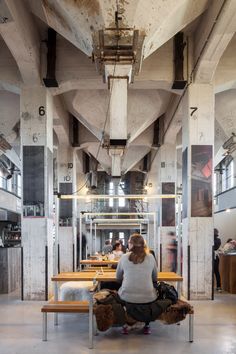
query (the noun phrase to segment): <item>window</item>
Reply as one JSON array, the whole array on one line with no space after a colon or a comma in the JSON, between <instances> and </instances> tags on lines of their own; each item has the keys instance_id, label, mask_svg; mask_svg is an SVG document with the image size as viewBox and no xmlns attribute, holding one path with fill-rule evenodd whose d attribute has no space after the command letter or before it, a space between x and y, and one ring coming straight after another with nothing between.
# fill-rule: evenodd
<instances>
[{"instance_id":1,"label":"window","mask_svg":"<svg viewBox=\"0 0 236 354\"><path fill-rule=\"evenodd\" d=\"M109 183L109 187L108 194L110 195L114 195L114 183L112 182ZM109 207L113 207L114 203L113 198L109 198Z\"/></svg>"},{"instance_id":2,"label":"window","mask_svg":"<svg viewBox=\"0 0 236 354\"><path fill-rule=\"evenodd\" d=\"M12 178L8 179L7 180L7 191L12 192Z\"/></svg>"},{"instance_id":3,"label":"window","mask_svg":"<svg viewBox=\"0 0 236 354\"><path fill-rule=\"evenodd\" d=\"M222 191L225 191L233 187L234 185L234 161L232 160L227 166L225 163L225 167L223 171L222 178Z\"/></svg>"},{"instance_id":4,"label":"window","mask_svg":"<svg viewBox=\"0 0 236 354\"><path fill-rule=\"evenodd\" d=\"M1 188L5 189L6 187L6 180L3 175L2 171L0 169L0 188Z\"/></svg>"},{"instance_id":5,"label":"window","mask_svg":"<svg viewBox=\"0 0 236 354\"><path fill-rule=\"evenodd\" d=\"M234 161L232 157L233 156L228 155L221 163L216 166L215 171L213 182L214 193L216 194L216 195L229 189L234 187Z\"/></svg>"},{"instance_id":6,"label":"window","mask_svg":"<svg viewBox=\"0 0 236 354\"><path fill-rule=\"evenodd\" d=\"M113 232L109 232L109 239L112 243L113 236Z\"/></svg>"},{"instance_id":7,"label":"window","mask_svg":"<svg viewBox=\"0 0 236 354\"><path fill-rule=\"evenodd\" d=\"M124 182L120 183L120 184L118 188L118 195L124 195ZM119 198L119 207L125 207L125 198Z\"/></svg>"},{"instance_id":8,"label":"window","mask_svg":"<svg viewBox=\"0 0 236 354\"><path fill-rule=\"evenodd\" d=\"M119 240L122 240L124 244L124 232L119 232Z\"/></svg>"},{"instance_id":9,"label":"window","mask_svg":"<svg viewBox=\"0 0 236 354\"><path fill-rule=\"evenodd\" d=\"M21 196L21 175L19 174L17 174L17 195L20 196Z\"/></svg>"},{"instance_id":10,"label":"window","mask_svg":"<svg viewBox=\"0 0 236 354\"><path fill-rule=\"evenodd\" d=\"M217 192L217 176L215 172L213 175L213 194L214 196Z\"/></svg>"}]
</instances>

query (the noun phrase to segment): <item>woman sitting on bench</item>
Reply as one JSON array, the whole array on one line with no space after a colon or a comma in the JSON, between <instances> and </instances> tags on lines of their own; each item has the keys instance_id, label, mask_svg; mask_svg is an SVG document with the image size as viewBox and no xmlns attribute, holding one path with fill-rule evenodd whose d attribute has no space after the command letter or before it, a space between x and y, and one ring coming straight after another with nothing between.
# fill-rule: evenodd
<instances>
[{"instance_id":1,"label":"woman sitting on bench","mask_svg":"<svg viewBox=\"0 0 236 354\"><path fill-rule=\"evenodd\" d=\"M157 294L155 289L153 283L157 281L157 266L153 255L148 252L143 238L140 234L136 233L129 238L128 244L129 252L123 255L120 260L117 267L116 276L118 282L123 282L118 292L119 298L129 304L138 304L142 305L154 302L157 298ZM149 323L147 321L143 329L144 334L151 334ZM125 325L122 330L122 334L128 334L128 329Z\"/></svg>"}]
</instances>

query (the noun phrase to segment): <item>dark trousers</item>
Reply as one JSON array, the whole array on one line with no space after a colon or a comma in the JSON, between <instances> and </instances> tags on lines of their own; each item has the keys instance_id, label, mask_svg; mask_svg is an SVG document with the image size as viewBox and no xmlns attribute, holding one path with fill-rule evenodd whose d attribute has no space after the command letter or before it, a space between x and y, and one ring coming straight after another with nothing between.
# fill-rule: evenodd
<instances>
[{"instance_id":1,"label":"dark trousers","mask_svg":"<svg viewBox=\"0 0 236 354\"><path fill-rule=\"evenodd\" d=\"M216 278L216 283L217 288L220 288L221 286L221 280L219 270L219 258L217 255L216 258L214 260L214 274Z\"/></svg>"}]
</instances>

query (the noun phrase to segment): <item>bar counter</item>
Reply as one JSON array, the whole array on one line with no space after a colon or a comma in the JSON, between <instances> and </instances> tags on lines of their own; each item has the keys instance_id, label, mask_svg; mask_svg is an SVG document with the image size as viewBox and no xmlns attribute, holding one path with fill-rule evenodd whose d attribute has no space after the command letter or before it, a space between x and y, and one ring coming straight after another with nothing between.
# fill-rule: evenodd
<instances>
[{"instance_id":1,"label":"bar counter","mask_svg":"<svg viewBox=\"0 0 236 354\"><path fill-rule=\"evenodd\" d=\"M223 290L228 292L232 294L236 294L236 251L235 253L229 254L220 254L220 261L219 266L221 278L222 288Z\"/></svg>"}]
</instances>

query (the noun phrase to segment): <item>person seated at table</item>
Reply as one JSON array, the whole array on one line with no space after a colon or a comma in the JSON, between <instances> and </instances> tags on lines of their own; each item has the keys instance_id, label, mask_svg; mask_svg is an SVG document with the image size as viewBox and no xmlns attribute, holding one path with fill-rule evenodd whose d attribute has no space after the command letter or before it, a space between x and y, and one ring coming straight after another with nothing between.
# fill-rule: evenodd
<instances>
[{"instance_id":1,"label":"person seated at table","mask_svg":"<svg viewBox=\"0 0 236 354\"><path fill-rule=\"evenodd\" d=\"M122 283L118 293L119 297L125 302L135 304L146 304L154 302L157 298L157 294L153 282L157 282L157 267L156 262L152 254L149 253L144 240L140 234L136 233L129 238L128 245L129 251L121 257L117 267L116 274L117 281ZM151 334L149 322L146 322L143 330L145 334ZM122 332L124 334L128 334L128 330L126 326L124 326Z\"/></svg>"},{"instance_id":2,"label":"person seated at table","mask_svg":"<svg viewBox=\"0 0 236 354\"><path fill-rule=\"evenodd\" d=\"M102 250L102 252L104 255L108 254L112 252L113 248L111 244L110 240L105 240L105 244Z\"/></svg>"},{"instance_id":3,"label":"person seated at table","mask_svg":"<svg viewBox=\"0 0 236 354\"><path fill-rule=\"evenodd\" d=\"M113 254L115 258L119 258L125 253L122 250L122 246L120 242L116 242L113 247L113 249L112 254Z\"/></svg>"}]
</instances>

